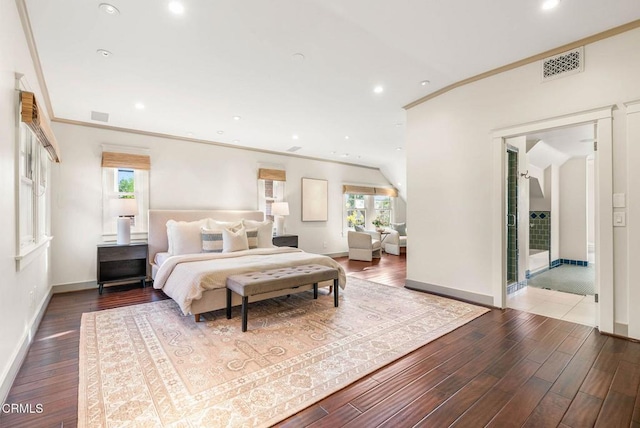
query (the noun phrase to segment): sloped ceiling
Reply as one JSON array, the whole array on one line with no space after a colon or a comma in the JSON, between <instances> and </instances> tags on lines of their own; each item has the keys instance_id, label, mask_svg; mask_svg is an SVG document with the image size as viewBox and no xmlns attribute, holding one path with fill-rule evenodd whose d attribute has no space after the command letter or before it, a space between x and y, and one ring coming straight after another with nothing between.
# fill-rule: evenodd
<instances>
[{"instance_id":1,"label":"sloped ceiling","mask_svg":"<svg viewBox=\"0 0 640 428\"><path fill-rule=\"evenodd\" d=\"M55 118L91 123L91 111L108 113L110 126L153 132L280 152L299 145L296 154L381 168L394 185L402 189L405 175L405 113L402 106L458 81L632 21L640 18L639 0L598 1L594 0L563 0L554 11L541 10L541 0L514 1L434 0L411 1L353 0L244 0L240 1L182 0L184 13L177 16L168 10L169 0L110 1L121 12L115 17L102 12L96 0L19 0L26 4ZM113 53L108 59L96 53L99 48ZM378 85L383 88L382 94L372 91ZM144 103L144 109L136 109L136 103Z\"/></svg>"}]
</instances>

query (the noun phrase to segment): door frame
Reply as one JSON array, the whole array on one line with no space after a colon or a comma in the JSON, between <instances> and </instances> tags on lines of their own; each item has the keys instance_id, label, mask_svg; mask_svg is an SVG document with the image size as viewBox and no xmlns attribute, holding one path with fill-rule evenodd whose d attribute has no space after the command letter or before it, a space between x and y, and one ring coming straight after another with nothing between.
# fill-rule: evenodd
<instances>
[{"instance_id":1,"label":"door frame","mask_svg":"<svg viewBox=\"0 0 640 428\"><path fill-rule=\"evenodd\" d=\"M596 323L600 331L614 334L613 251L613 216L612 203L613 195L612 134L613 105L591 110L555 117L495 130L491 132L494 170L492 187L494 195L492 225L494 239L492 245L492 270L494 307L506 308L506 223L505 182L506 172L504 164L506 154L505 142L507 138L572 126L592 123L596 125L597 150L595 154L595 219L596 269L595 284L599 299L596 309L597 316Z\"/></svg>"}]
</instances>

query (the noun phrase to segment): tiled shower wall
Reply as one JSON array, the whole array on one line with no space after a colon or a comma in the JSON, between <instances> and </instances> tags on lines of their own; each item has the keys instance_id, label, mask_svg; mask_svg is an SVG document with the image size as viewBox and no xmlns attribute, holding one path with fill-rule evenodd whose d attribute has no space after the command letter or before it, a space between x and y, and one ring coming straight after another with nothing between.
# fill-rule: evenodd
<instances>
[{"instance_id":1,"label":"tiled shower wall","mask_svg":"<svg viewBox=\"0 0 640 428\"><path fill-rule=\"evenodd\" d=\"M518 184L518 153L513 151L508 151L508 184L507 205L508 223L514 223L517 216ZM507 228L507 285L518 281L518 246L517 235L518 229L516 223L512 226Z\"/></svg>"},{"instance_id":2,"label":"tiled shower wall","mask_svg":"<svg viewBox=\"0 0 640 428\"><path fill-rule=\"evenodd\" d=\"M530 226L529 235L529 245L531 249L550 250L550 241L551 237L550 222L550 211L531 211L529 222Z\"/></svg>"}]
</instances>

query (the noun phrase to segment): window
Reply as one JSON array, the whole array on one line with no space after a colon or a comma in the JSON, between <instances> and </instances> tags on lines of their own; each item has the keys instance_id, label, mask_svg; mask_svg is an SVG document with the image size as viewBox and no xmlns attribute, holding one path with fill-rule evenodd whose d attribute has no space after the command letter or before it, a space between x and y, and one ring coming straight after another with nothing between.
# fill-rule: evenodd
<instances>
[{"instance_id":1,"label":"window","mask_svg":"<svg viewBox=\"0 0 640 428\"><path fill-rule=\"evenodd\" d=\"M355 225L362 226L366 229L371 229L374 227L372 222L379 218L384 226L388 225L394 220L393 211L397 191L392 188L382 187L378 188L374 187L347 185L343 185L343 191L345 200L344 207L344 212L343 229L353 229Z\"/></svg>"},{"instance_id":2,"label":"window","mask_svg":"<svg viewBox=\"0 0 640 428\"><path fill-rule=\"evenodd\" d=\"M376 195L373 196L374 200L375 218L379 218L383 224L388 225L391 223L392 215L392 200L390 196L380 196Z\"/></svg>"},{"instance_id":3,"label":"window","mask_svg":"<svg viewBox=\"0 0 640 428\"><path fill-rule=\"evenodd\" d=\"M280 202L284 201L284 192L285 182L273 180L259 180L259 195L258 210L265 212L265 218L274 222L274 217L271 213L271 207L274 202Z\"/></svg>"},{"instance_id":4,"label":"window","mask_svg":"<svg viewBox=\"0 0 640 428\"><path fill-rule=\"evenodd\" d=\"M266 220L274 221L274 217L271 210L271 207L274 202L284 202L286 177L286 171L279 169L272 169L260 168L258 171L258 209L264 212Z\"/></svg>"},{"instance_id":5,"label":"window","mask_svg":"<svg viewBox=\"0 0 640 428\"><path fill-rule=\"evenodd\" d=\"M19 271L32 259L26 256L49 241L47 226L47 219L48 201L47 188L50 161L46 150L39 144L37 139L30 129L24 124L20 122L19 133L19 154L17 171L18 177L18 184L17 202L19 209L17 233L17 267Z\"/></svg>"},{"instance_id":6,"label":"window","mask_svg":"<svg viewBox=\"0 0 640 428\"><path fill-rule=\"evenodd\" d=\"M149 207L149 179L150 159L148 155L139 153L146 153L147 149L128 147L121 147L104 145L102 162L103 170L103 240L108 241L114 240L117 232L117 221L111 210L111 201L115 199L135 199L137 206L137 215L131 217L131 226L132 240L145 239L148 228L147 214Z\"/></svg>"},{"instance_id":7,"label":"window","mask_svg":"<svg viewBox=\"0 0 640 428\"><path fill-rule=\"evenodd\" d=\"M346 214L347 228L354 228L355 225L361 226L365 226L367 218L366 216L365 199L365 195L345 194L346 210Z\"/></svg>"}]
</instances>

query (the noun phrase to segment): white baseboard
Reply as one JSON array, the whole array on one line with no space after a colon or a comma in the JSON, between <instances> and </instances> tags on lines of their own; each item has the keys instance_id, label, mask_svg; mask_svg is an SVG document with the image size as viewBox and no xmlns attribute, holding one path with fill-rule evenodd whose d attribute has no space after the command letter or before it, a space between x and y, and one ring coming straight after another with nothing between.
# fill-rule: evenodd
<instances>
[{"instance_id":1,"label":"white baseboard","mask_svg":"<svg viewBox=\"0 0 640 428\"><path fill-rule=\"evenodd\" d=\"M340 252L338 253L333 253L323 254L331 258L344 257L348 256L348 252Z\"/></svg>"},{"instance_id":2,"label":"white baseboard","mask_svg":"<svg viewBox=\"0 0 640 428\"><path fill-rule=\"evenodd\" d=\"M470 292L432 284L430 284L413 280L407 279L405 285L406 288L414 290L430 292L436 294L463 300L465 301L472 302L487 306L494 307L493 300L493 296Z\"/></svg>"},{"instance_id":3,"label":"white baseboard","mask_svg":"<svg viewBox=\"0 0 640 428\"><path fill-rule=\"evenodd\" d=\"M91 281L86 281L73 283L59 284L52 286L53 294L65 293L69 292L85 290L90 289L97 289L98 286L96 281L95 280Z\"/></svg>"},{"instance_id":4,"label":"white baseboard","mask_svg":"<svg viewBox=\"0 0 640 428\"><path fill-rule=\"evenodd\" d=\"M621 336L628 337L629 337L628 328L628 324L615 322L614 325L614 334Z\"/></svg>"},{"instance_id":5,"label":"white baseboard","mask_svg":"<svg viewBox=\"0 0 640 428\"><path fill-rule=\"evenodd\" d=\"M11 360L12 362L2 377L2 381L0 385L0 403L5 403L11 388L27 354L30 346L37 331L48 306L50 300L53 294L51 288L42 301L38 310L34 315L30 323L30 327L23 336L18 347L12 356Z\"/></svg>"}]
</instances>

